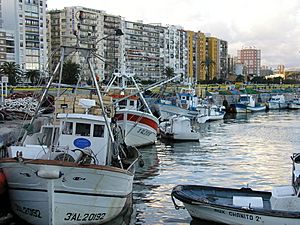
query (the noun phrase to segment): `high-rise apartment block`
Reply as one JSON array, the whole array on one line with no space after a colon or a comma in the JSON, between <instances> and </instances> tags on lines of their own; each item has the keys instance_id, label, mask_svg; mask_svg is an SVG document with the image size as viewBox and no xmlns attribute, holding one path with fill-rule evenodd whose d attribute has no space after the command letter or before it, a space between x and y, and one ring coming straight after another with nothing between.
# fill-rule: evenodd
<instances>
[{"instance_id":1,"label":"high-rise apartment block","mask_svg":"<svg viewBox=\"0 0 300 225\"><path fill-rule=\"evenodd\" d=\"M183 74L185 78L195 81L207 80L215 78L225 78L227 71L227 42L214 37L210 37L201 32L187 31L182 27L173 25L147 24L140 21L135 22L126 20L119 16L107 14L105 11L77 6L67 7L60 10L51 10L46 14L46 0L1 0L0 28L4 29L0 34L0 59L15 61L24 70L36 69L43 71L49 65L52 72L60 59L60 49L61 45L70 46L80 45L81 47L94 48L97 56L92 63L95 72L101 80L108 80L113 72L124 68L129 72L133 72L140 80L149 81L157 81L165 77L165 67L171 67L176 74ZM83 79L89 71L84 65L85 57L74 52L72 60L82 66ZM122 37L116 34L117 30L121 31Z\"/></svg>"},{"instance_id":2,"label":"high-rise apartment block","mask_svg":"<svg viewBox=\"0 0 300 225\"><path fill-rule=\"evenodd\" d=\"M250 48L245 48L241 50L238 50L238 62L244 64L244 66L246 66L247 75L254 76L260 76L261 60L261 50L255 48L249 47Z\"/></svg>"},{"instance_id":3,"label":"high-rise apartment block","mask_svg":"<svg viewBox=\"0 0 300 225\"><path fill-rule=\"evenodd\" d=\"M15 37L13 32L9 32L6 30L1 30L0 28L0 65L4 63L5 62L15 62L16 59L15 54Z\"/></svg>"},{"instance_id":4,"label":"high-rise apartment block","mask_svg":"<svg viewBox=\"0 0 300 225\"><path fill-rule=\"evenodd\" d=\"M1 9L0 18L0 28L9 32L14 38L14 46L15 62L20 65L21 69L26 70L44 70L47 60L47 51L46 28L46 0L0 0L0 11ZM12 39L7 42L12 44Z\"/></svg>"},{"instance_id":5,"label":"high-rise apartment block","mask_svg":"<svg viewBox=\"0 0 300 225\"><path fill-rule=\"evenodd\" d=\"M104 37L104 11L97 10L81 7L66 7L61 10L53 10L48 13L48 30L49 52L49 57L51 58L52 72L59 59L60 53L59 49L61 45L71 46L75 46L80 43L80 47L95 47L100 58L95 58L93 64L95 73L100 77L104 78L104 43L98 40ZM89 71L85 62L86 58L78 53L74 53L72 60L84 67L81 69L82 75L83 80Z\"/></svg>"}]
</instances>

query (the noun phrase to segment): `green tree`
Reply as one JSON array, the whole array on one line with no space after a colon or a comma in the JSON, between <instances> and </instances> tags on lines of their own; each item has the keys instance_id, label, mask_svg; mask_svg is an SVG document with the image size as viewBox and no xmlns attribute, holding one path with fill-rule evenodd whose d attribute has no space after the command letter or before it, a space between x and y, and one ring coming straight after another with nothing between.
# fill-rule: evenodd
<instances>
[{"instance_id":1,"label":"green tree","mask_svg":"<svg viewBox=\"0 0 300 225\"><path fill-rule=\"evenodd\" d=\"M171 78L175 75L174 68L170 67L166 67L164 70L163 74L168 78Z\"/></svg>"},{"instance_id":2,"label":"green tree","mask_svg":"<svg viewBox=\"0 0 300 225\"><path fill-rule=\"evenodd\" d=\"M37 84L38 81L40 77L40 72L37 70L29 70L26 72L26 76L30 81L32 85L33 83L33 85Z\"/></svg>"},{"instance_id":3,"label":"green tree","mask_svg":"<svg viewBox=\"0 0 300 225\"><path fill-rule=\"evenodd\" d=\"M243 75L238 75L236 78L236 82L244 82L245 78Z\"/></svg>"},{"instance_id":4,"label":"green tree","mask_svg":"<svg viewBox=\"0 0 300 225\"><path fill-rule=\"evenodd\" d=\"M205 79L207 83L209 79L210 81L210 77L209 77L211 72L211 68L215 66L216 63L208 56L207 56L204 58L206 59L200 62L200 66L205 68Z\"/></svg>"},{"instance_id":5,"label":"green tree","mask_svg":"<svg viewBox=\"0 0 300 225\"><path fill-rule=\"evenodd\" d=\"M63 65L63 68L62 83L67 84L77 84L78 78L79 80L80 69L80 65L69 60L70 61L66 61Z\"/></svg>"},{"instance_id":6,"label":"green tree","mask_svg":"<svg viewBox=\"0 0 300 225\"><path fill-rule=\"evenodd\" d=\"M175 68L170 67L166 67L163 72L164 75L169 79L173 77L174 77L175 74L174 69ZM165 84L160 87L160 96L163 96L168 86L168 83Z\"/></svg>"},{"instance_id":7,"label":"green tree","mask_svg":"<svg viewBox=\"0 0 300 225\"><path fill-rule=\"evenodd\" d=\"M10 85L16 85L17 83L17 82L23 73L22 72L19 65L14 62L6 62L0 66L0 72L1 76L8 76L8 80Z\"/></svg>"}]
</instances>

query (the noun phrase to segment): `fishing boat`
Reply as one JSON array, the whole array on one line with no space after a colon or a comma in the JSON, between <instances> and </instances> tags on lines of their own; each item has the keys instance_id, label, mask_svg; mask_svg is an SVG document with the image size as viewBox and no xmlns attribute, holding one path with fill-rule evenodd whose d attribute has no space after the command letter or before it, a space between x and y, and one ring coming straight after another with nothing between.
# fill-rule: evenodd
<instances>
[{"instance_id":1,"label":"fishing boat","mask_svg":"<svg viewBox=\"0 0 300 225\"><path fill-rule=\"evenodd\" d=\"M235 112L238 113L248 113L255 112L264 111L266 110L266 106L261 104L256 103L256 102L253 96L249 94L241 94L239 100L236 104L232 104L233 107Z\"/></svg>"},{"instance_id":2,"label":"fishing boat","mask_svg":"<svg viewBox=\"0 0 300 225\"><path fill-rule=\"evenodd\" d=\"M120 72L115 72L109 82L105 89L105 93L113 98L113 100L116 111L114 119L116 120L118 126L121 128L125 143L130 146L139 147L154 144L157 139L157 134L159 122L157 118L153 114L150 108L143 95L143 91L141 90L134 77L134 73L126 71L126 64L124 54L121 54L120 59L121 63ZM120 44L124 46L124 38L120 38Z\"/></svg>"},{"instance_id":3,"label":"fishing boat","mask_svg":"<svg viewBox=\"0 0 300 225\"><path fill-rule=\"evenodd\" d=\"M295 96L292 100L288 102L288 108L291 109L300 109L300 98L299 96Z\"/></svg>"},{"instance_id":4,"label":"fishing boat","mask_svg":"<svg viewBox=\"0 0 300 225\"><path fill-rule=\"evenodd\" d=\"M100 112L95 115L89 113L96 105L96 101L91 99L79 99L78 103L85 110L77 112L56 113L51 123L42 127L42 132L28 137L28 129L19 144L11 146L8 150L9 157L0 160L0 166L7 180L10 202L13 212L22 219L31 224L42 225L87 224L103 224L118 216L132 196L132 189L135 165L138 161L140 155L137 149L126 145L118 131L118 127L113 122L106 113L99 85L92 65L94 54L94 49L77 46L73 47L61 46L61 59L57 65L47 85L34 115L28 127L30 127L37 116L38 111L57 73L63 64L64 57L78 53L84 55L91 72L91 78L95 85ZM62 69L58 76L62 78Z\"/></svg>"},{"instance_id":5,"label":"fishing boat","mask_svg":"<svg viewBox=\"0 0 300 225\"><path fill-rule=\"evenodd\" d=\"M123 69L123 72L119 73L115 73L112 79L104 92L109 93L113 90L113 94L109 94L113 99L114 104L116 110L114 118L117 124L121 128L124 140L127 145L132 146L139 147L154 144L157 139L157 134L159 122L157 118L153 114L150 109L139 87L134 79L134 75L130 73L126 73ZM121 82L114 88L112 85L118 78ZM130 80L133 85L133 88L128 87Z\"/></svg>"},{"instance_id":6,"label":"fishing boat","mask_svg":"<svg viewBox=\"0 0 300 225\"><path fill-rule=\"evenodd\" d=\"M221 106L218 106L213 104L209 104L205 103L206 104L199 104L197 107L198 114L196 117L197 122L200 123L204 123L207 121L215 121L224 119L225 111L223 111Z\"/></svg>"},{"instance_id":7,"label":"fishing boat","mask_svg":"<svg viewBox=\"0 0 300 225\"><path fill-rule=\"evenodd\" d=\"M276 95L272 96L268 102L267 102L269 110L270 109L286 109L288 106L286 99L285 101L285 96L281 94L282 95Z\"/></svg>"},{"instance_id":8,"label":"fishing boat","mask_svg":"<svg viewBox=\"0 0 300 225\"><path fill-rule=\"evenodd\" d=\"M164 99L160 99L156 105L161 120L168 120L168 118L174 115L182 115L187 117L191 119L195 119L198 113L196 108L199 103L199 99L197 95L196 94L195 89L190 87L186 88L182 88L179 93L176 94L176 96L175 101L169 102L171 101L165 101Z\"/></svg>"},{"instance_id":9,"label":"fishing boat","mask_svg":"<svg viewBox=\"0 0 300 225\"><path fill-rule=\"evenodd\" d=\"M167 121L162 122L159 126L161 138L171 140L178 141L199 141L200 135L201 134L192 129L190 119L184 116L180 116L174 115Z\"/></svg>"},{"instance_id":10,"label":"fishing boat","mask_svg":"<svg viewBox=\"0 0 300 225\"><path fill-rule=\"evenodd\" d=\"M255 191L250 188L245 188L237 189L218 187L195 185L179 185L173 188L171 196L176 209L184 208L182 206L177 205L175 198L176 199L183 202L184 206L192 217L204 220L212 221L224 224L237 225L251 225L255 224L274 225L295 225L300 224L300 153L296 153L292 155L293 167L293 175L291 185L275 187L271 192L263 191Z\"/></svg>"}]
</instances>

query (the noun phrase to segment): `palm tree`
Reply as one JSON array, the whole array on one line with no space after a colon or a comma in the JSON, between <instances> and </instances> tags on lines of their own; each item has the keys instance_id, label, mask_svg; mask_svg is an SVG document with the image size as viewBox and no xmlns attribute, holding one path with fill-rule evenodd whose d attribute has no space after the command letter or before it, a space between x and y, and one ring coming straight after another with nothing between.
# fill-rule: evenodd
<instances>
[{"instance_id":1,"label":"palm tree","mask_svg":"<svg viewBox=\"0 0 300 225\"><path fill-rule=\"evenodd\" d=\"M22 70L21 70L19 65L14 62L6 62L0 66L0 74L3 76L8 76L8 80L10 85L16 85L17 82L19 78L22 74Z\"/></svg>"},{"instance_id":2,"label":"palm tree","mask_svg":"<svg viewBox=\"0 0 300 225\"><path fill-rule=\"evenodd\" d=\"M205 67L206 76L205 77L206 82L208 82L210 74L210 68L215 66L216 63L208 56L206 56L204 61L201 61L200 65L203 67Z\"/></svg>"},{"instance_id":3,"label":"palm tree","mask_svg":"<svg viewBox=\"0 0 300 225\"><path fill-rule=\"evenodd\" d=\"M29 70L26 72L26 76L30 81L33 85L37 83L37 82L40 77L40 72L37 70Z\"/></svg>"},{"instance_id":4,"label":"palm tree","mask_svg":"<svg viewBox=\"0 0 300 225\"><path fill-rule=\"evenodd\" d=\"M170 67L166 67L164 70L163 74L166 75L167 78L170 78L175 75L174 68Z\"/></svg>"},{"instance_id":5,"label":"palm tree","mask_svg":"<svg viewBox=\"0 0 300 225\"><path fill-rule=\"evenodd\" d=\"M175 75L174 68L170 67L166 67L163 72L164 75L169 79L173 77ZM166 90L168 85L167 85L168 83L165 84L160 87L160 96L163 96Z\"/></svg>"},{"instance_id":6,"label":"palm tree","mask_svg":"<svg viewBox=\"0 0 300 225\"><path fill-rule=\"evenodd\" d=\"M66 61L63 65L63 70L62 83L67 84L77 84L78 78L79 80L80 69L80 65L69 60L70 61Z\"/></svg>"}]
</instances>

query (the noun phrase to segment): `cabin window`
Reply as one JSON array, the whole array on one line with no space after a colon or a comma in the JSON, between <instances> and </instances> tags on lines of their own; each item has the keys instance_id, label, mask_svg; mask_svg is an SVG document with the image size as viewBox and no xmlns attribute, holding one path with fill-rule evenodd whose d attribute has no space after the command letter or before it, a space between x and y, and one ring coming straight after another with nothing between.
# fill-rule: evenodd
<instances>
[{"instance_id":1,"label":"cabin window","mask_svg":"<svg viewBox=\"0 0 300 225\"><path fill-rule=\"evenodd\" d=\"M89 124L81 123L77 123L76 126L76 133L75 133L76 135L85 136L90 136L90 131L91 125Z\"/></svg>"},{"instance_id":2,"label":"cabin window","mask_svg":"<svg viewBox=\"0 0 300 225\"><path fill-rule=\"evenodd\" d=\"M104 137L104 130L105 126L103 125L94 125L94 128L93 137Z\"/></svg>"},{"instance_id":3,"label":"cabin window","mask_svg":"<svg viewBox=\"0 0 300 225\"><path fill-rule=\"evenodd\" d=\"M125 100L123 100L119 102L119 105L124 106L128 105L127 104L127 101Z\"/></svg>"},{"instance_id":4,"label":"cabin window","mask_svg":"<svg viewBox=\"0 0 300 225\"><path fill-rule=\"evenodd\" d=\"M130 106L134 106L134 101L131 100L130 102Z\"/></svg>"},{"instance_id":5,"label":"cabin window","mask_svg":"<svg viewBox=\"0 0 300 225\"><path fill-rule=\"evenodd\" d=\"M63 125L62 134L68 135L72 135L73 133L73 123L71 122L63 122Z\"/></svg>"}]
</instances>

